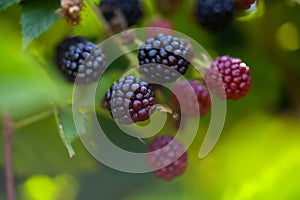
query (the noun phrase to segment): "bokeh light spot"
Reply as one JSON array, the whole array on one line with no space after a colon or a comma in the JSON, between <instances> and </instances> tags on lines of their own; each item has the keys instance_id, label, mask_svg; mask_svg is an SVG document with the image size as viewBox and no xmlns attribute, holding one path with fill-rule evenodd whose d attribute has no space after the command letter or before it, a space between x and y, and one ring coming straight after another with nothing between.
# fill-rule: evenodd
<instances>
[{"instance_id":1,"label":"bokeh light spot","mask_svg":"<svg viewBox=\"0 0 300 200\"><path fill-rule=\"evenodd\" d=\"M277 30L276 36L278 45L283 49L289 51L294 51L298 49L299 49L299 31L295 25L293 23L289 22L284 24Z\"/></svg>"}]
</instances>

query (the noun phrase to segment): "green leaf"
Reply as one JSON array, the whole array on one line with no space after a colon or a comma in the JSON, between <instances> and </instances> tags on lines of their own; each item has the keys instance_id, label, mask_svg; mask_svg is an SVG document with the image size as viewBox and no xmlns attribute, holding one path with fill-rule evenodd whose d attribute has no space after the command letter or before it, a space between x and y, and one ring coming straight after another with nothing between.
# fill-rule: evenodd
<instances>
[{"instance_id":1,"label":"green leaf","mask_svg":"<svg viewBox=\"0 0 300 200\"><path fill-rule=\"evenodd\" d=\"M37 38L40 34L48 29L58 18L59 17L55 12L59 7L59 1L55 0L56 1L28 1L24 2L24 3L21 16L21 21L22 29L23 41L22 48L24 49L31 43L33 39Z\"/></svg>"},{"instance_id":2,"label":"green leaf","mask_svg":"<svg viewBox=\"0 0 300 200\"><path fill-rule=\"evenodd\" d=\"M76 116L80 116L80 118L76 120L81 123L75 125L72 110L71 108L66 108L64 109L59 109L55 111L55 116L57 123L60 136L62 140L68 151L70 157L72 157L76 154L71 144L73 141L79 137L79 134L83 134L85 133L87 128L86 126L86 122L85 118L81 115L77 114Z\"/></svg>"},{"instance_id":3,"label":"green leaf","mask_svg":"<svg viewBox=\"0 0 300 200\"><path fill-rule=\"evenodd\" d=\"M1 0L0 3L0 11L1 11L16 3L20 2L20 0Z\"/></svg>"},{"instance_id":4,"label":"green leaf","mask_svg":"<svg viewBox=\"0 0 300 200\"><path fill-rule=\"evenodd\" d=\"M55 88L47 73L35 59L27 53L19 50L20 44L19 34L13 31L15 30L5 25L1 27L0 38L0 51L2 60L0 78L0 91L2 95L0 95L0 112L4 110L10 114L14 120L20 120L32 115L48 110L51 106L51 99L55 92Z\"/></svg>"}]
</instances>

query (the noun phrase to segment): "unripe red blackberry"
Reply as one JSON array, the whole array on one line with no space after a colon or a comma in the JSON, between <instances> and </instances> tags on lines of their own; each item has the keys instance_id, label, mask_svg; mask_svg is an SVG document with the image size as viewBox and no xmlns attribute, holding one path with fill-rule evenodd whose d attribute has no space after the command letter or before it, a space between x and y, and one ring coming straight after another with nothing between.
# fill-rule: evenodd
<instances>
[{"instance_id":1,"label":"unripe red blackberry","mask_svg":"<svg viewBox=\"0 0 300 200\"><path fill-rule=\"evenodd\" d=\"M86 83L86 84L98 81L99 77L106 67L105 56L103 53L102 49L95 44L91 42L80 36L72 37L64 39L57 47L56 52L56 63L58 67L69 81L80 83Z\"/></svg>"},{"instance_id":2,"label":"unripe red blackberry","mask_svg":"<svg viewBox=\"0 0 300 200\"><path fill-rule=\"evenodd\" d=\"M207 88L197 80L192 80L188 81L182 81L174 84L173 88L173 92L172 99L178 109L180 106L181 113L182 115L191 116L203 116L207 114L210 110L211 108L211 101L209 92ZM177 97L174 95L177 94Z\"/></svg>"},{"instance_id":3,"label":"unripe red blackberry","mask_svg":"<svg viewBox=\"0 0 300 200\"><path fill-rule=\"evenodd\" d=\"M198 21L202 26L211 31L217 31L226 28L232 20L233 19L234 11L234 4L233 0L197 0L195 11L196 17Z\"/></svg>"},{"instance_id":4,"label":"unripe red blackberry","mask_svg":"<svg viewBox=\"0 0 300 200\"><path fill-rule=\"evenodd\" d=\"M141 81L140 79L133 76L126 76L128 77L121 78L115 83L111 85L110 89L105 95L106 106L110 113L113 118L117 119L119 123L124 124L131 124L135 122L147 120L150 116L155 110L154 94L148 83Z\"/></svg>"},{"instance_id":5,"label":"unripe red blackberry","mask_svg":"<svg viewBox=\"0 0 300 200\"><path fill-rule=\"evenodd\" d=\"M146 43L140 47L138 57L140 66L138 71L147 78L146 79L151 81L166 82L172 82L176 80L180 75L185 73L190 63L189 62L191 55L189 50L181 40L176 37L168 35L158 34L157 33L156 37L147 39Z\"/></svg>"},{"instance_id":6,"label":"unripe red blackberry","mask_svg":"<svg viewBox=\"0 0 300 200\"><path fill-rule=\"evenodd\" d=\"M250 8L252 4L254 4L256 0L234 0L235 6L237 10L246 10Z\"/></svg>"},{"instance_id":7,"label":"unripe red blackberry","mask_svg":"<svg viewBox=\"0 0 300 200\"><path fill-rule=\"evenodd\" d=\"M238 58L234 58L227 56L222 56L216 58L212 64L211 68L208 69L205 75L205 80L207 85L212 86L213 92L221 98L226 99L224 98L236 100L242 97L247 95L250 89L251 85L251 79L249 67ZM223 95L225 90L226 97Z\"/></svg>"},{"instance_id":8,"label":"unripe red blackberry","mask_svg":"<svg viewBox=\"0 0 300 200\"><path fill-rule=\"evenodd\" d=\"M170 20L163 18L158 18L151 20L148 25L148 27L152 27L147 33L148 37L154 37L158 34L161 33L165 35L173 35L174 31L173 32L174 27L172 22Z\"/></svg>"},{"instance_id":9,"label":"unripe red blackberry","mask_svg":"<svg viewBox=\"0 0 300 200\"><path fill-rule=\"evenodd\" d=\"M104 17L108 22L111 28L115 31L125 30L125 29L134 25L137 24L140 19L143 15L143 11L139 0L101 0L100 4L100 8L102 13Z\"/></svg>"},{"instance_id":10,"label":"unripe red blackberry","mask_svg":"<svg viewBox=\"0 0 300 200\"><path fill-rule=\"evenodd\" d=\"M150 167L155 170L154 173L158 178L163 179L167 181L171 181L174 178L183 174L187 168L188 162L187 163L188 156L182 144L176 140L171 136L165 135L163 136L159 136L154 139L148 146L147 152L149 152L147 160ZM166 145L169 147L163 149ZM150 152L154 152L151 155ZM162 150L158 152L160 149Z\"/></svg>"}]
</instances>

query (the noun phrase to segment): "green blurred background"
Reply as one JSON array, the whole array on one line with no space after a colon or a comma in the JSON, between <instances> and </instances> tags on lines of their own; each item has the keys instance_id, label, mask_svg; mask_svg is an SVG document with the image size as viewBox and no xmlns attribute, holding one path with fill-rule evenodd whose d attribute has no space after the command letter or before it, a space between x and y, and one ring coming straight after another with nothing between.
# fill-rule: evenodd
<instances>
[{"instance_id":1,"label":"green blurred background","mask_svg":"<svg viewBox=\"0 0 300 200\"><path fill-rule=\"evenodd\" d=\"M250 94L237 102L229 101L226 122L221 138L209 156L201 160L197 157L209 120L209 116L202 120L198 135L189 151L189 165L185 174L171 182L166 182L155 178L153 174L129 174L113 170L96 161L85 149L79 139L70 139L77 156L70 158L59 134L55 117L48 112L53 105L53 99L56 105L65 105L69 102L73 87L64 81L56 70L53 59L56 44L68 35L82 35L95 42L105 39L101 25L92 10L88 5L82 14L83 18L81 25L74 27L67 25L64 19L59 19L36 39L23 51L20 18L22 10L20 5L14 5L0 13L0 55L1 59L0 70L0 111L8 111L16 125L16 131L13 141L13 161L18 199L30 200L115 199L130 200L167 199L242 200L254 199L291 200L300 199L300 53L300 2L296 0L270 0L260 1L259 8L251 14L237 18L229 28L219 33L211 34L196 23L192 14L194 0L181 0L179 10L161 14L173 22L176 30L186 34L197 41L214 57L225 54L242 58L251 68L253 83ZM159 14L153 0L144 0L145 17L138 27L146 26L148 21ZM111 137L118 143L132 144L133 141L118 134L116 129L111 129ZM0 199L6 199L4 173L0 173ZM107 125L113 124L107 117L102 117ZM3 152L0 156L0 166L3 170ZM37 113L43 119L34 120ZM54 5L59 5L59 1L53 1ZM2 152L2 136L0 146Z\"/></svg>"}]
</instances>

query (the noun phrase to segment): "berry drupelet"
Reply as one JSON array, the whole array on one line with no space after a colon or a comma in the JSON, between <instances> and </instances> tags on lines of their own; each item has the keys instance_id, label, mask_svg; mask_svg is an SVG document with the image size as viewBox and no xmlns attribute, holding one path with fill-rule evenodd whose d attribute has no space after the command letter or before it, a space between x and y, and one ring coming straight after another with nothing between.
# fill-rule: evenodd
<instances>
[{"instance_id":1,"label":"berry drupelet","mask_svg":"<svg viewBox=\"0 0 300 200\"><path fill-rule=\"evenodd\" d=\"M173 93L172 98L172 99L177 108L179 108L180 107L182 115L194 117L197 116L203 116L207 114L210 110L211 108L211 101L209 92L207 88L197 80L190 80L188 81L184 81L178 82L173 85L173 92L178 95L176 97Z\"/></svg>"},{"instance_id":2,"label":"berry drupelet","mask_svg":"<svg viewBox=\"0 0 300 200\"><path fill-rule=\"evenodd\" d=\"M252 80L251 79L249 67L244 63L243 63L241 59L227 56L216 57L211 67L207 71L205 75L205 80L207 85L211 86L212 91L222 99L231 99L236 100L248 94L250 89ZM226 98L224 95L225 92Z\"/></svg>"},{"instance_id":3,"label":"berry drupelet","mask_svg":"<svg viewBox=\"0 0 300 200\"><path fill-rule=\"evenodd\" d=\"M140 66L139 68L139 72L146 77L147 80L154 81L162 82L162 83L175 81L179 76L185 74L186 70L188 69L190 57L191 57L190 50L186 47L184 42L174 36L158 34L153 38L148 38L146 42L140 47L138 57Z\"/></svg>"},{"instance_id":4,"label":"berry drupelet","mask_svg":"<svg viewBox=\"0 0 300 200\"><path fill-rule=\"evenodd\" d=\"M147 120L150 116L155 110L155 104L154 100L155 100L154 94L148 83L141 81L140 79L133 76L128 76L118 80L116 83L112 84L109 91L105 95L106 106L110 113L113 118L117 119L118 122L122 124L131 124L135 122Z\"/></svg>"},{"instance_id":5,"label":"berry drupelet","mask_svg":"<svg viewBox=\"0 0 300 200\"><path fill-rule=\"evenodd\" d=\"M57 46L56 53L56 63L58 67L69 81L73 82L76 80L77 83L83 83L87 84L89 83L96 82L101 74L105 70L106 64L105 60L105 56L103 53L102 49L95 44L91 42L80 36L76 36L74 37L66 38Z\"/></svg>"},{"instance_id":6,"label":"berry drupelet","mask_svg":"<svg viewBox=\"0 0 300 200\"><path fill-rule=\"evenodd\" d=\"M159 178L168 181L170 181L176 177L182 175L185 171L187 167L188 163L187 161L188 157L187 153L184 148L183 145L176 140L172 136L166 135L162 136L156 136L152 142L148 146L147 153L147 158L149 166L154 170L154 174ZM168 148L164 148L167 144ZM161 150L162 151L156 151Z\"/></svg>"},{"instance_id":7,"label":"berry drupelet","mask_svg":"<svg viewBox=\"0 0 300 200\"><path fill-rule=\"evenodd\" d=\"M196 17L198 21L202 26L211 31L217 31L226 28L232 20L235 12L233 0L197 0L195 11Z\"/></svg>"}]
</instances>

